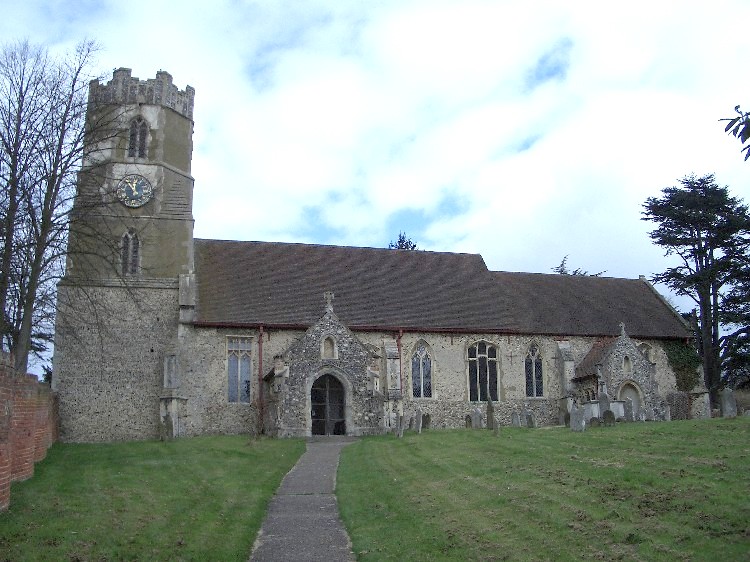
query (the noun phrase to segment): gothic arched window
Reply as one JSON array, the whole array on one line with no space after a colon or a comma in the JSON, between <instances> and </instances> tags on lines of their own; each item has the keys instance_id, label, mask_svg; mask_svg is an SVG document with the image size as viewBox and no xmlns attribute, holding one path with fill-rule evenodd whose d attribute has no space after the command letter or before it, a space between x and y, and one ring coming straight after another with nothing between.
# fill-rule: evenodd
<instances>
[{"instance_id":1,"label":"gothic arched window","mask_svg":"<svg viewBox=\"0 0 750 562\"><path fill-rule=\"evenodd\" d=\"M228 402L250 403L251 393L251 376L252 368L251 361L252 345L253 339L250 337L238 337L227 337L227 369L228 391Z\"/></svg>"},{"instance_id":2,"label":"gothic arched window","mask_svg":"<svg viewBox=\"0 0 750 562\"><path fill-rule=\"evenodd\" d=\"M123 275L135 275L139 273L140 269L140 244L139 239L134 230L131 229L123 235L121 239L121 270Z\"/></svg>"},{"instance_id":3,"label":"gothic arched window","mask_svg":"<svg viewBox=\"0 0 750 562\"><path fill-rule=\"evenodd\" d=\"M527 354L525 361L526 393L526 397L539 397L543 396L543 378L542 359L537 344L532 344Z\"/></svg>"},{"instance_id":4,"label":"gothic arched window","mask_svg":"<svg viewBox=\"0 0 750 562\"><path fill-rule=\"evenodd\" d=\"M432 363L430 355L424 343L420 341L412 358L412 385L414 398L432 398L432 382L431 371Z\"/></svg>"},{"instance_id":5,"label":"gothic arched window","mask_svg":"<svg viewBox=\"0 0 750 562\"><path fill-rule=\"evenodd\" d=\"M498 369L497 350L495 346L483 342L479 342L469 347L468 351L469 373L469 395L470 401L486 401L488 387L491 400L498 401L498 387L497 383Z\"/></svg>"},{"instance_id":6,"label":"gothic arched window","mask_svg":"<svg viewBox=\"0 0 750 562\"><path fill-rule=\"evenodd\" d=\"M146 122L142 117L139 117L130 122L128 153L128 157L133 157L146 158L146 143L148 131L148 126Z\"/></svg>"}]
</instances>

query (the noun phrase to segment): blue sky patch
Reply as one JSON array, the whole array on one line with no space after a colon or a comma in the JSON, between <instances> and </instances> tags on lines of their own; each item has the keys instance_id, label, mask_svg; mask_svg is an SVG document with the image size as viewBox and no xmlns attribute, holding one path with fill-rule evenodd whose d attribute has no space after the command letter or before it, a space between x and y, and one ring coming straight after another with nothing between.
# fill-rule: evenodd
<instances>
[{"instance_id":1,"label":"blue sky patch","mask_svg":"<svg viewBox=\"0 0 750 562\"><path fill-rule=\"evenodd\" d=\"M533 69L529 72L526 82L526 86L528 90L532 90L545 83L554 80L565 80L570 63L570 59L573 43L571 39L567 38L563 38L556 43L553 47L542 55L537 61Z\"/></svg>"}]
</instances>

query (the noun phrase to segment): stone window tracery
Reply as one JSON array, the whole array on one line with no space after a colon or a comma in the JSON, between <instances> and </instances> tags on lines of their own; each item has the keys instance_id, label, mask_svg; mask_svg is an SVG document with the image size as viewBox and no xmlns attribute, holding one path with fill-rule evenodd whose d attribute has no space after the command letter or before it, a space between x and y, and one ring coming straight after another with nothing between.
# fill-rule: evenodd
<instances>
[{"instance_id":1,"label":"stone window tracery","mask_svg":"<svg viewBox=\"0 0 750 562\"><path fill-rule=\"evenodd\" d=\"M485 342L479 342L469 347L468 352L469 374L469 397L470 401L486 401L488 387L491 400L498 401L498 356L496 347Z\"/></svg>"},{"instance_id":2,"label":"stone window tracery","mask_svg":"<svg viewBox=\"0 0 750 562\"><path fill-rule=\"evenodd\" d=\"M137 275L140 271L140 242L136 233L133 229L129 229L121 238L121 271L124 276L133 275Z\"/></svg>"},{"instance_id":3,"label":"stone window tracery","mask_svg":"<svg viewBox=\"0 0 750 562\"><path fill-rule=\"evenodd\" d=\"M526 356L525 362L526 394L527 397L539 397L543 396L543 375L542 358L538 346L532 343Z\"/></svg>"},{"instance_id":4,"label":"stone window tracery","mask_svg":"<svg viewBox=\"0 0 750 562\"><path fill-rule=\"evenodd\" d=\"M131 121L129 133L128 156L133 157L146 158L146 144L148 132L148 124L142 117L138 117Z\"/></svg>"},{"instance_id":5,"label":"stone window tracery","mask_svg":"<svg viewBox=\"0 0 750 562\"><path fill-rule=\"evenodd\" d=\"M420 342L417 346L416 350L412 357L412 389L414 398L432 398L432 378L431 374L432 368L432 362L431 357L424 342Z\"/></svg>"},{"instance_id":6,"label":"stone window tracery","mask_svg":"<svg viewBox=\"0 0 750 562\"><path fill-rule=\"evenodd\" d=\"M251 354L253 337L232 336L227 338L227 371L228 393L228 402L233 403L250 403L251 395L251 375L252 369Z\"/></svg>"}]
</instances>

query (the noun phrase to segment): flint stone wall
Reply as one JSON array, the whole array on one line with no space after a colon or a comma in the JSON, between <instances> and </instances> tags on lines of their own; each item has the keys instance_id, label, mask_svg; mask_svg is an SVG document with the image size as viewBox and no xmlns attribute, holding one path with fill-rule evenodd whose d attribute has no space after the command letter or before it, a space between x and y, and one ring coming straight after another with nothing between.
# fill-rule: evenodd
<instances>
[{"instance_id":1,"label":"flint stone wall","mask_svg":"<svg viewBox=\"0 0 750 562\"><path fill-rule=\"evenodd\" d=\"M313 384L320 376L331 374L343 384L346 396L346 435L364 435L384 433L385 425L382 394L373 391L368 368L373 358L372 353L338 319L333 312L328 312L297 342L292 345L284 355L288 358L289 376L284 385L277 407L280 414L280 422L276 431L278 436L307 436L311 434L310 403L310 391ZM331 336L336 341L336 353L334 358L322 358L322 340Z\"/></svg>"},{"instance_id":2,"label":"flint stone wall","mask_svg":"<svg viewBox=\"0 0 750 562\"><path fill-rule=\"evenodd\" d=\"M52 384L59 397L60 441L86 442L153 439L160 437L159 403L164 357L176 344L178 311L176 282L154 282L131 291L121 286L79 288L61 285L58 290L58 303L61 309L56 326Z\"/></svg>"}]
</instances>

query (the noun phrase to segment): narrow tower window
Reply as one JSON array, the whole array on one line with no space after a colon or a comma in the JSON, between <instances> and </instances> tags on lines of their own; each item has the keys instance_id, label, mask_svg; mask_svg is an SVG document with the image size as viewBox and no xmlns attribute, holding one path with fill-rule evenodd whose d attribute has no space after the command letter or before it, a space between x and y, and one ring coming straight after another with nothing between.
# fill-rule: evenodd
<instances>
[{"instance_id":1,"label":"narrow tower window","mask_svg":"<svg viewBox=\"0 0 750 562\"><path fill-rule=\"evenodd\" d=\"M128 156L133 157L146 158L146 143L148 131L148 126L146 122L142 117L139 117L130 122Z\"/></svg>"},{"instance_id":2,"label":"narrow tower window","mask_svg":"<svg viewBox=\"0 0 750 562\"><path fill-rule=\"evenodd\" d=\"M121 241L121 267L123 275L135 275L139 273L140 269L140 243L137 234L131 229L123 235Z\"/></svg>"}]
</instances>

